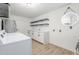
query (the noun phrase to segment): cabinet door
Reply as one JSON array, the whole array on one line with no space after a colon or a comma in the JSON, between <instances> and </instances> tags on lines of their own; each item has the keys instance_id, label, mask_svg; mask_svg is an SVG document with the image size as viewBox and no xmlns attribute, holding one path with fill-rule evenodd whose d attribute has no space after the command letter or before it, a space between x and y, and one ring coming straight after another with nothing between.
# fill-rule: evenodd
<instances>
[{"instance_id":1,"label":"cabinet door","mask_svg":"<svg viewBox=\"0 0 79 59\"><path fill-rule=\"evenodd\" d=\"M39 33L39 41L42 43L44 43L44 34L43 33Z\"/></svg>"},{"instance_id":2,"label":"cabinet door","mask_svg":"<svg viewBox=\"0 0 79 59\"><path fill-rule=\"evenodd\" d=\"M34 33L35 32L32 32L31 31L30 35L33 39Z\"/></svg>"},{"instance_id":3,"label":"cabinet door","mask_svg":"<svg viewBox=\"0 0 79 59\"><path fill-rule=\"evenodd\" d=\"M49 43L49 32L44 32L44 42L45 44Z\"/></svg>"},{"instance_id":4,"label":"cabinet door","mask_svg":"<svg viewBox=\"0 0 79 59\"><path fill-rule=\"evenodd\" d=\"M32 37L34 40L35 38L35 32L33 32Z\"/></svg>"},{"instance_id":5,"label":"cabinet door","mask_svg":"<svg viewBox=\"0 0 79 59\"><path fill-rule=\"evenodd\" d=\"M4 17L4 10L1 6L0 9L0 17Z\"/></svg>"},{"instance_id":6,"label":"cabinet door","mask_svg":"<svg viewBox=\"0 0 79 59\"><path fill-rule=\"evenodd\" d=\"M4 17L8 18L8 13L9 15L8 9L9 11L8 6L7 4L0 3L0 17Z\"/></svg>"},{"instance_id":7,"label":"cabinet door","mask_svg":"<svg viewBox=\"0 0 79 59\"><path fill-rule=\"evenodd\" d=\"M8 16L9 13L8 8L9 7L5 8L3 12L4 12L4 15L7 19L9 15Z\"/></svg>"},{"instance_id":8,"label":"cabinet door","mask_svg":"<svg viewBox=\"0 0 79 59\"><path fill-rule=\"evenodd\" d=\"M33 39L38 40L38 32L34 32Z\"/></svg>"},{"instance_id":9,"label":"cabinet door","mask_svg":"<svg viewBox=\"0 0 79 59\"><path fill-rule=\"evenodd\" d=\"M40 33L39 40L41 42L45 44L49 43L49 32L42 32L44 33Z\"/></svg>"}]
</instances>

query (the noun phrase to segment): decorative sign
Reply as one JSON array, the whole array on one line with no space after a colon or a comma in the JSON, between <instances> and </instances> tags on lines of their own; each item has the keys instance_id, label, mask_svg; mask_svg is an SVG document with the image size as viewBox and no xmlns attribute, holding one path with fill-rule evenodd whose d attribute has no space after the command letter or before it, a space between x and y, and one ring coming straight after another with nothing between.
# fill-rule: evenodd
<instances>
[{"instance_id":1,"label":"decorative sign","mask_svg":"<svg viewBox=\"0 0 79 59\"><path fill-rule=\"evenodd\" d=\"M61 21L63 25L67 26L71 26L75 24L79 21L79 15L71 10L71 11L66 12L64 15L64 17L63 15Z\"/></svg>"}]
</instances>

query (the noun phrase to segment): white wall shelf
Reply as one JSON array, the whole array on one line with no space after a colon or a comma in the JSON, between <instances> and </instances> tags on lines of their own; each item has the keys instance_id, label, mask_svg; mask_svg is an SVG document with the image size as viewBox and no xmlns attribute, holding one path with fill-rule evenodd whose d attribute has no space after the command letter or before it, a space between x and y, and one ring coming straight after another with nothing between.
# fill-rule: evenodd
<instances>
[{"instance_id":1,"label":"white wall shelf","mask_svg":"<svg viewBox=\"0 0 79 59\"><path fill-rule=\"evenodd\" d=\"M39 24L29 25L32 26L39 26L50 25L47 23L43 23L45 24Z\"/></svg>"},{"instance_id":2,"label":"white wall shelf","mask_svg":"<svg viewBox=\"0 0 79 59\"><path fill-rule=\"evenodd\" d=\"M42 26L49 25L48 21L50 20L48 18L44 18L44 19L34 21L30 22L32 24L29 26ZM43 22L44 22L46 23L42 23ZM47 21L48 22L46 22L46 21Z\"/></svg>"},{"instance_id":3,"label":"white wall shelf","mask_svg":"<svg viewBox=\"0 0 79 59\"><path fill-rule=\"evenodd\" d=\"M40 20L30 22L31 24L39 22L48 21L50 20L47 18L45 18Z\"/></svg>"}]
</instances>

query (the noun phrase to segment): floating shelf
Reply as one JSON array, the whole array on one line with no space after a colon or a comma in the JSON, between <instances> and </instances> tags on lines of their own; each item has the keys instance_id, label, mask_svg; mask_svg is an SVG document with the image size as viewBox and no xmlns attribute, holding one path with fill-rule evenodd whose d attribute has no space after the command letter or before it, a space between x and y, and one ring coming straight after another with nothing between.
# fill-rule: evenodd
<instances>
[{"instance_id":1,"label":"floating shelf","mask_svg":"<svg viewBox=\"0 0 79 59\"><path fill-rule=\"evenodd\" d=\"M45 18L40 20L29 22L31 23L35 23L48 20L49 22L49 19L47 18Z\"/></svg>"},{"instance_id":2,"label":"floating shelf","mask_svg":"<svg viewBox=\"0 0 79 59\"><path fill-rule=\"evenodd\" d=\"M32 26L38 26L49 25L48 23L43 23L45 24L41 24L29 25Z\"/></svg>"}]
</instances>

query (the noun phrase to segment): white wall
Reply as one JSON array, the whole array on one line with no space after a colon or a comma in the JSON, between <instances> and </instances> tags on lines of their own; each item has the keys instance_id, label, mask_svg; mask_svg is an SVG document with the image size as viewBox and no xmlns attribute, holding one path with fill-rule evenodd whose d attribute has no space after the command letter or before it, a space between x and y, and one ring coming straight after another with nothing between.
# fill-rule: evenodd
<instances>
[{"instance_id":1,"label":"white wall","mask_svg":"<svg viewBox=\"0 0 79 59\"><path fill-rule=\"evenodd\" d=\"M24 34L29 36L28 31L29 30L31 30L30 23L31 18L23 17L24 16L19 16L12 14L12 10L11 12L12 7L10 5L9 8L9 19L17 21L16 22L16 23L18 31Z\"/></svg>"},{"instance_id":2,"label":"white wall","mask_svg":"<svg viewBox=\"0 0 79 59\"><path fill-rule=\"evenodd\" d=\"M10 15L10 18L9 19L17 21L16 22L16 23L18 31L22 32L24 34L28 35L28 32L27 31L31 29L30 26L30 18L22 17L22 16Z\"/></svg>"},{"instance_id":3,"label":"white wall","mask_svg":"<svg viewBox=\"0 0 79 59\"><path fill-rule=\"evenodd\" d=\"M66 8L69 6L64 6L66 7L63 7L54 11L48 13L37 17L33 19L36 20L37 20L45 18L49 18L50 22L49 20L49 26L48 30L50 31L50 38L49 42L51 43L59 46L70 50L73 51L75 50L75 47L76 43L79 39L79 23L73 26L72 29L68 29L70 28L68 27L63 26L61 22L61 18L66 10ZM68 5L71 6L72 10L73 8L78 14L79 12L79 7L76 6L79 6L79 4L70 4L72 5ZM59 32L59 29L63 30L61 31L63 32ZM55 29L55 32L53 32L53 29Z\"/></svg>"}]
</instances>

